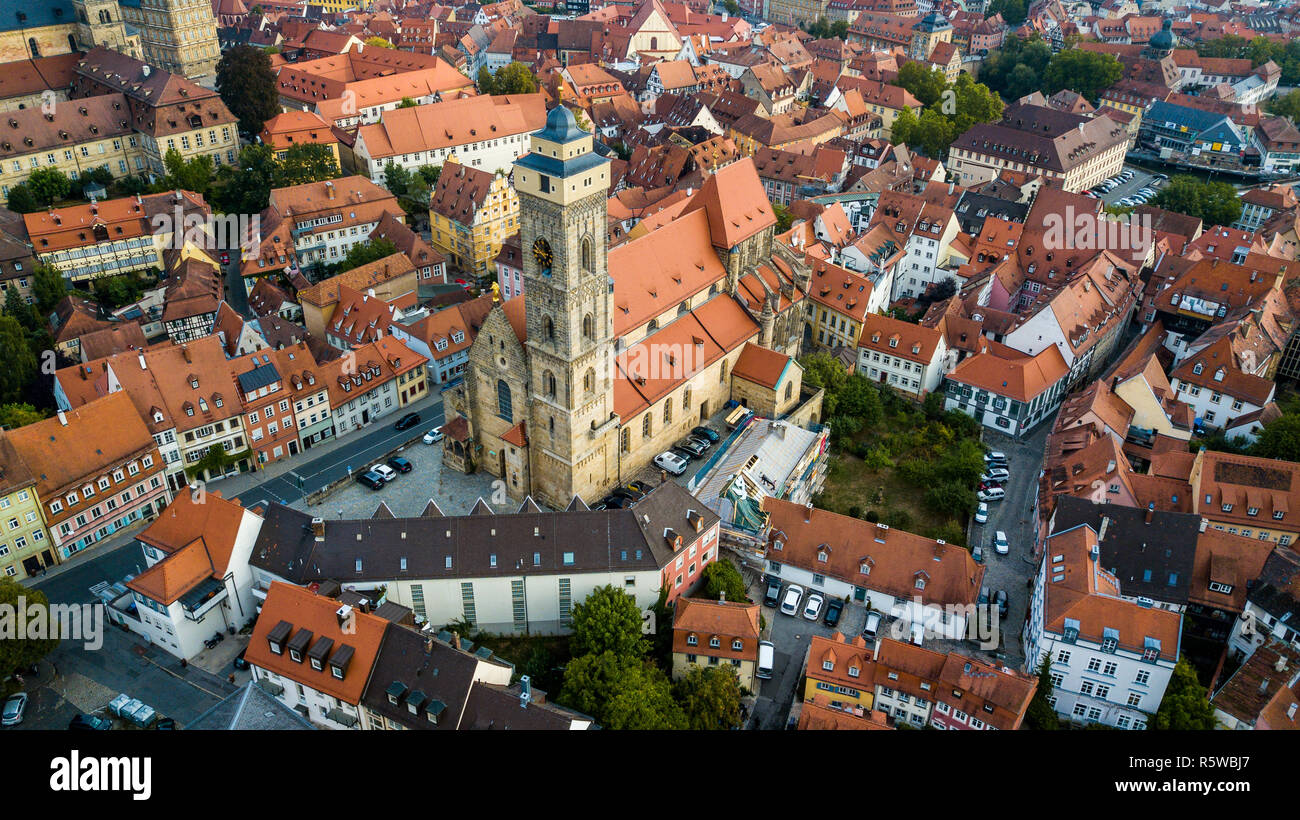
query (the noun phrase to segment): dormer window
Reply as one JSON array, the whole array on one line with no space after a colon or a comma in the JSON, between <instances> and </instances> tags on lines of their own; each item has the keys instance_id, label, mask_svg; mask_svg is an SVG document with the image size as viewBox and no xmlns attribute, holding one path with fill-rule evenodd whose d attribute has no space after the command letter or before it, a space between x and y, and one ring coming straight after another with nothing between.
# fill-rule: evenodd
<instances>
[{"instance_id":1,"label":"dormer window","mask_svg":"<svg viewBox=\"0 0 1300 820\"><path fill-rule=\"evenodd\" d=\"M823 669L826 671L834 671L834 662L830 659L823 661Z\"/></svg>"},{"instance_id":2,"label":"dormer window","mask_svg":"<svg viewBox=\"0 0 1300 820\"><path fill-rule=\"evenodd\" d=\"M1247 514L1251 516L1255 516L1259 513L1259 508L1255 507L1248 507Z\"/></svg>"},{"instance_id":3,"label":"dormer window","mask_svg":"<svg viewBox=\"0 0 1300 820\"><path fill-rule=\"evenodd\" d=\"M710 638L709 645L712 648L718 648L721 646L719 637L714 636Z\"/></svg>"},{"instance_id":4,"label":"dormer window","mask_svg":"<svg viewBox=\"0 0 1300 820\"><path fill-rule=\"evenodd\" d=\"M1233 586L1211 581L1208 585L1209 591L1225 594L1232 594Z\"/></svg>"},{"instance_id":5,"label":"dormer window","mask_svg":"<svg viewBox=\"0 0 1300 820\"><path fill-rule=\"evenodd\" d=\"M922 577L917 577L915 581L915 588L918 590L923 590L925 587L925 579Z\"/></svg>"},{"instance_id":6,"label":"dormer window","mask_svg":"<svg viewBox=\"0 0 1300 820\"><path fill-rule=\"evenodd\" d=\"M741 651L743 646L742 641L738 639L734 639L732 643L732 649L735 651Z\"/></svg>"},{"instance_id":7,"label":"dormer window","mask_svg":"<svg viewBox=\"0 0 1300 820\"><path fill-rule=\"evenodd\" d=\"M687 644L691 646L698 646L698 639L696 635L687 635Z\"/></svg>"},{"instance_id":8,"label":"dormer window","mask_svg":"<svg viewBox=\"0 0 1300 820\"><path fill-rule=\"evenodd\" d=\"M1202 363L1199 362L1194 365L1193 372L1195 375L1199 375L1203 372L1204 368Z\"/></svg>"},{"instance_id":9,"label":"dormer window","mask_svg":"<svg viewBox=\"0 0 1300 820\"><path fill-rule=\"evenodd\" d=\"M1119 633L1117 629L1106 627L1103 631L1103 638L1101 646L1102 651L1108 653L1114 653L1117 649L1119 637Z\"/></svg>"},{"instance_id":10,"label":"dormer window","mask_svg":"<svg viewBox=\"0 0 1300 820\"><path fill-rule=\"evenodd\" d=\"M848 670L849 676L854 678L859 677L860 671L859 667L855 666L850 666Z\"/></svg>"},{"instance_id":11,"label":"dormer window","mask_svg":"<svg viewBox=\"0 0 1300 820\"><path fill-rule=\"evenodd\" d=\"M1224 513L1230 513L1232 510L1234 505L1230 503L1224 503L1221 508Z\"/></svg>"},{"instance_id":12,"label":"dormer window","mask_svg":"<svg viewBox=\"0 0 1300 820\"><path fill-rule=\"evenodd\" d=\"M1282 520L1285 514L1282 510L1274 511L1273 516L1274 520Z\"/></svg>"},{"instance_id":13,"label":"dormer window","mask_svg":"<svg viewBox=\"0 0 1300 820\"><path fill-rule=\"evenodd\" d=\"M1226 372L1224 368L1219 368L1214 375L1214 379L1219 382L1223 381L1225 376Z\"/></svg>"}]
</instances>

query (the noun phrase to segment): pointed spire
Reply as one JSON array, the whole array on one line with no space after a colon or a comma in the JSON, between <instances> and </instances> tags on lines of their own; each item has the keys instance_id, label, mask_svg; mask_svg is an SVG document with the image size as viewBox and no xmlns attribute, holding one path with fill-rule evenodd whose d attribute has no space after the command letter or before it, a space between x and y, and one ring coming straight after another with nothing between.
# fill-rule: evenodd
<instances>
[{"instance_id":1,"label":"pointed spire","mask_svg":"<svg viewBox=\"0 0 1300 820\"><path fill-rule=\"evenodd\" d=\"M573 497L566 510L570 512L575 511L589 511L590 508L586 504L576 493Z\"/></svg>"},{"instance_id":2,"label":"pointed spire","mask_svg":"<svg viewBox=\"0 0 1300 820\"><path fill-rule=\"evenodd\" d=\"M528 512L533 513L539 513L543 511L540 508L529 495L524 500L517 512L522 513Z\"/></svg>"}]
</instances>

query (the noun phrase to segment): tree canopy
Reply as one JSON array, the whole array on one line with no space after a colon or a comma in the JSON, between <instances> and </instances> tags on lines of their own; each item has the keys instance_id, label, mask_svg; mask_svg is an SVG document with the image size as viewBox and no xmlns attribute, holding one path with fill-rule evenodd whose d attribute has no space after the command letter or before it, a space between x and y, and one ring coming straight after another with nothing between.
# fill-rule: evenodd
<instances>
[{"instance_id":1,"label":"tree canopy","mask_svg":"<svg viewBox=\"0 0 1300 820\"><path fill-rule=\"evenodd\" d=\"M1007 24L1014 27L1024 22L1027 16L1028 0L993 0L988 9L988 17L1000 13Z\"/></svg>"},{"instance_id":2,"label":"tree canopy","mask_svg":"<svg viewBox=\"0 0 1300 820\"><path fill-rule=\"evenodd\" d=\"M1079 49L1062 50L1053 56L1042 74L1044 93L1050 95L1064 89L1074 90L1095 104L1101 92L1121 79L1123 75L1123 66L1114 55Z\"/></svg>"},{"instance_id":3,"label":"tree canopy","mask_svg":"<svg viewBox=\"0 0 1300 820\"><path fill-rule=\"evenodd\" d=\"M1172 178L1167 186L1161 189L1150 204L1163 209L1201 218L1206 228L1216 225L1225 226L1231 225L1240 217L1243 205L1233 184L1225 182L1204 182L1192 176L1179 175Z\"/></svg>"},{"instance_id":4,"label":"tree canopy","mask_svg":"<svg viewBox=\"0 0 1300 820\"><path fill-rule=\"evenodd\" d=\"M1282 69L1279 84L1283 86L1294 86L1300 84L1300 41L1291 38L1277 43L1262 36L1249 39L1229 34L1220 38L1202 41L1196 44L1197 53L1203 57L1251 59L1252 67L1257 67L1271 59Z\"/></svg>"},{"instance_id":5,"label":"tree canopy","mask_svg":"<svg viewBox=\"0 0 1300 820\"><path fill-rule=\"evenodd\" d=\"M216 78L216 89L232 114L238 118L241 131L252 134L260 133L266 120L278 115L279 109L275 78L269 55L261 49L246 45L239 45L225 51L217 65Z\"/></svg>"},{"instance_id":6,"label":"tree canopy","mask_svg":"<svg viewBox=\"0 0 1300 820\"><path fill-rule=\"evenodd\" d=\"M674 699L684 714L686 728L697 731L728 730L739 728L741 724L741 687L734 667L728 664L711 667L692 666L672 687Z\"/></svg>"},{"instance_id":7,"label":"tree canopy","mask_svg":"<svg viewBox=\"0 0 1300 820\"><path fill-rule=\"evenodd\" d=\"M33 665L46 656L60 642L57 637L31 638L20 635L6 635L0 635L0 682L14 673ZM42 591L27 588L10 578L0 578L0 604L15 610L23 606L30 612L34 607L47 609L46 624L50 623L48 612L48 599ZM29 616L28 622L33 624L34 620Z\"/></svg>"},{"instance_id":8,"label":"tree canopy","mask_svg":"<svg viewBox=\"0 0 1300 820\"><path fill-rule=\"evenodd\" d=\"M743 603L748 600L747 588L742 575L730 561L720 558L705 566L702 575L704 582L703 598L717 600L724 594L727 601Z\"/></svg>"},{"instance_id":9,"label":"tree canopy","mask_svg":"<svg viewBox=\"0 0 1300 820\"><path fill-rule=\"evenodd\" d=\"M909 63L902 68L892 83L908 89L925 106L919 117L907 107L902 110L892 124L891 141L897 144L905 143L936 159L943 158L954 140L976 123L993 121L1000 118L1004 107L1000 96L986 85L976 82L967 74L961 74L955 83L947 84L941 71L925 69L920 63Z\"/></svg>"},{"instance_id":10,"label":"tree canopy","mask_svg":"<svg viewBox=\"0 0 1300 820\"><path fill-rule=\"evenodd\" d=\"M574 604L572 610L572 649L575 655L598 654L610 651L620 656L640 659L649 648L642 631L642 616L634 598L617 587L607 585L593 590L584 602Z\"/></svg>"},{"instance_id":11,"label":"tree canopy","mask_svg":"<svg viewBox=\"0 0 1300 820\"><path fill-rule=\"evenodd\" d=\"M1158 710L1148 728L1154 730L1213 730L1216 725L1213 708L1209 702L1206 688L1200 684L1194 669L1185 657L1180 657L1167 686Z\"/></svg>"},{"instance_id":12,"label":"tree canopy","mask_svg":"<svg viewBox=\"0 0 1300 820\"><path fill-rule=\"evenodd\" d=\"M526 65L517 61L512 62L497 69L494 75L484 65L476 76L480 92L494 96L535 93L538 89L538 83L536 77Z\"/></svg>"},{"instance_id":13,"label":"tree canopy","mask_svg":"<svg viewBox=\"0 0 1300 820\"><path fill-rule=\"evenodd\" d=\"M1008 35L999 49L992 51L984 61L980 70L980 78L983 83L1006 99L1014 100L1042 88L1042 76L1053 56L1051 49L1037 34L1027 39L1013 35Z\"/></svg>"}]
</instances>

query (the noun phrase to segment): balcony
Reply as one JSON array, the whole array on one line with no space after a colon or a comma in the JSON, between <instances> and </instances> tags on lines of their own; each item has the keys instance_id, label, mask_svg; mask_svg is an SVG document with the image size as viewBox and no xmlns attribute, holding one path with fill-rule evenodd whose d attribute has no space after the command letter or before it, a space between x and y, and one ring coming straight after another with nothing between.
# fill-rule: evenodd
<instances>
[{"instance_id":1,"label":"balcony","mask_svg":"<svg viewBox=\"0 0 1300 820\"><path fill-rule=\"evenodd\" d=\"M208 576L193 589L180 598L180 602L188 619L194 621L201 621L205 615L217 605L228 598L228 593L223 582Z\"/></svg>"}]
</instances>

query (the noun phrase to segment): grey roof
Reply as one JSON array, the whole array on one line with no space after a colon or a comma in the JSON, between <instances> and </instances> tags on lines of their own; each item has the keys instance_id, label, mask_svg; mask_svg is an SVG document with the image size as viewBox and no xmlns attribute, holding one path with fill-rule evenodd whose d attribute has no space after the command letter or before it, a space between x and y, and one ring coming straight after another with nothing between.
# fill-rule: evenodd
<instances>
[{"instance_id":1,"label":"grey roof","mask_svg":"<svg viewBox=\"0 0 1300 820\"><path fill-rule=\"evenodd\" d=\"M14 31L49 26L76 23L76 18L72 2L68 0L42 0L34 3L29 0L0 0L0 31Z\"/></svg>"},{"instance_id":2,"label":"grey roof","mask_svg":"<svg viewBox=\"0 0 1300 820\"><path fill-rule=\"evenodd\" d=\"M552 109L548 114L544 128L533 135L537 137L554 142L564 143L581 139L590 135L578 126L576 119L570 110L563 105L559 105Z\"/></svg>"},{"instance_id":3,"label":"grey roof","mask_svg":"<svg viewBox=\"0 0 1300 820\"><path fill-rule=\"evenodd\" d=\"M246 394L280 381L281 377L274 364L267 363L259 365L248 372L240 374L237 378L241 391Z\"/></svg>"},{"instance_id":4,"label":"grey roof","mask_svg":"<svg viewBox=\"0 0 1300 820\"><path fill-rule=\"evenodd\" d=\"M1286 547L1277 547L1266 560L1258 579L1249 583L1248 599L1253 604L1278 619L1283 620L1294 630L1300 631L1300 601L1297 597L1297 592L1300 588L1300 554Z\"/></svg>"},{"instance_id":5,"label":"grey roof","mask_svg":"<svg viewBox=\"0 0 1300 820\"><path fill-rule=\"evenodd\" d=\"M246 685L199 716L184 728L188 730L312 730L316 728L308 720L251 681Z\"/></svg>"},{"instance_id":6,"label":"grey roof","mask_svg":"<svg viewBox=\"0 0 1300 820\"><path fill-rule=\"evenodd\" d=\"M455 730L460 720L460 709L467 699L480 663L501 663L480 658L455 648L445 641L403 626L390 624L387 628L362 699L367 710L378 713L406 727L433 730ZM424 695L421 707L438 702L450 706L437 715L438 723L431 722L423 709L417 709L418 714L411 715L406 700L413 692ZM402 693L396 706L389 701L390 690Z\"/></svg>"},{"instance_id":7,"label":"grey roof","mask_svg":"<svg viewBox=\"0 0 1300 820\"><path fill-rule=\"evenodd\" d=\"M663 536L668 527L687 538L692 526L687 519L688 509L697 511L702 532L720 519L678 484L667 481L631 508L617 510L475 514L434 518L324 520L324 536L317 541L311 530L311 515L270 502L249 563L298 584L331 579L347 582L409 578L454 578L545 574L658 570L674 557ZM406 571L401 569L402 558L407 559Z\"/></svg>"},{"instance_id":8,"label":"grey roof","mask_svg":"<svg viewBox=\"0 0 1300 820\"><path fill-rule=\"evenodd\" d=\"M1150 524L1145 521L1149 510L1116 504L1095 504L1089 500L1070 496L1058 498L1052 531L1061 532L1085 523L1095 531L1101 532L1103 518L1109 519L1100 542L1101 566L1116 576L1125 597L1141 597L1182 605L1187 604L1201 520L1201 516L1187 513L1152 511Z\"/></svg>"},{"instance_id":9,"label":"grey roof","mask_svg":"<svg viewBox=\"0 0 1300 820\"><path fill-rule=\"evenodd\" d=\"M540 698L543 702L532 701L525 707L520 704L521 687L518 683L508 687L492 684L476 683L464 708L461 728L472 730L569 730L574 719L593 722L590 717L546 701L544 692L532 689L533 698Z\"/></svg>"}]
</instances>

